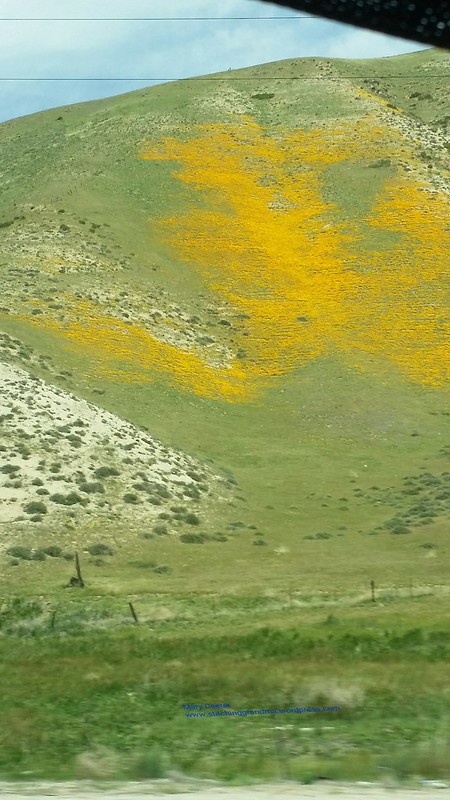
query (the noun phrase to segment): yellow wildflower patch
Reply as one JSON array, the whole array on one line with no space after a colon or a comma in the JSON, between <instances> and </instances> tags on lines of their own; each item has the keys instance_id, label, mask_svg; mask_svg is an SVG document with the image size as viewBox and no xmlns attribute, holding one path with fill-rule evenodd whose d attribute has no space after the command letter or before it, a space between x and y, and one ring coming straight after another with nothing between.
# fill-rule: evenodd
<instances>
[{"instance_id":1,"label":"yellow wildflower patch","mask_svg":"<svg viewBox=\"0 0 450 800\"><path fill-rule=\"evenodd\" d=\"M207 194L208 210L189 207L185 213L163 220L155 228L185 261L200 269L209 286L250 317L247 326L245 373L248 387L271 375L279 375L321 354L338 351L357 365L372 353L386 357L411 378L430 385L441 385L448 377L449 354L442 334L432 322L445 312L443 291L446 245L443 240L443 221L449 217L448 200L442 196L433 201L411 180L397 175L380 198L367 224L403 234L402 244L379 253L365 252L357 222L336 223L336 209L321 198L321 171L329 165L345 161L356 163L380 156L415 158L409 146L398 131L382 125L372 113L363 119L308 131L296 130L276 140L254 122L243 119L239 126L214 124L198 126L198 135L185 143L172 137L157 147L148 147L140 154L143 159L178 161L173 176ZM356 268L362 257L371 268L364 274ZM417 322L427 304L428 324ZM415 287L416 296L405 297L405 287Z\"/></svg>"},{"instance_id":2,"label":"yellow wildflower patch","mask_svg":"<svg viewBox=\"0 0 450 800\"><path fill-rule=\"evenodd\" d=\"M450 243L445 227L450 216L448 197L431 193L410 175L397 170L375 198L371 213L363 219L346 218L340 207L324 199L324 175L329 166L346 162L350 169L387 155L393 163L417 158L412 147L397 129L386 126L373 111L358 120L343 120L312 130L264 128L245 115L235 124L206 124L197 126L186 141L173 137L146 146L140 154L141 159L173 162L173 178L201 193L201 205L189 199L180 213L153 223L155 236L161 237L183 261L199 271L207 285L217 293L219 305L225 300L246 320L233 336L241 337L245 353L225 367L208 364L202 354L159 341L143 326L127 324L102 311L96 303L70 301L65 309L71 320L63 325L48 313L30 324L48 327L66 338L72 347L89 351L95 371L121 381L151 381L156 373L168 377L177 386L202 396L242 402L260 394L272 376L281 376L320 356L336 353L357 368L374 369L374 363L393 365L410 379L428 386L443 386L449 377L448 327L442 322L447 310L445 265ZM367 227L386 233L387 246L380 250L368 249Z\"/></svg>"},{"instance_id":3,"label":"yellow wildflower patch","mask_svg":"<svg viewBox=\"0 0 450 800\"><path fill-rule=\"evenodd\" d=\"M196 354L182 351L172 345L158 341L142 326L130 325L101 311L95 303L84 300L72 303L70 308L71 320L63 324L48 314L45 320L29 319L27 315L17 315L17 319L25 319L31 324L45 329L63 337L74 350L89 353L92 375L104 376L110 379L131 383L149 382L155 378L155 372L170 375L179 387L211 397L218 397L226 394L231 399L241 399L244 394L245 375L238 363L224 374L208 365ZM197 386L196 377L200 375L202 383Z\"/></svg>"}]
</instances>

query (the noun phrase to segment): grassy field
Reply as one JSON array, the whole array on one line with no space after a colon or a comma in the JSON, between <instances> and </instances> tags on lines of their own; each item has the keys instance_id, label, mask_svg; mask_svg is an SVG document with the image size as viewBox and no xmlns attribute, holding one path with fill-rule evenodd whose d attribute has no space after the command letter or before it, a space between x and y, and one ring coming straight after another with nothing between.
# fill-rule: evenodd
<instances>
[{"instance_id":1,"label":"grassy field","mask_svg":"<svg viewBox=\"0 0 450 800\"><path fill-rule=\"evenodd\" d=\"M111 513L98 516L81 503L60 512L45 495L53 460L62 462L61 485L68 489L76 465L55 434L42 450L38 433L19 428L17 407L0 405L0 496L6 509L25 485L32 503L44 499L49 509L31 521L23 512L13 519L0 510L0 667L1 673L0 776L7 778L140 778L161 776L172 770L237 782L287 777L306 782L317 779L450 778L450 704L448 687L450 470L448 367L449 146L446 83L450 62L445 51L428 50L381 60L299 59L168 85L37 114L0 124L0 172L8 177L0 196L0 362L27 370L28 375L133 425L137 441L149 435L217 477L220 493L205 479L203 500L194 490L181 516L173 497L139 515L111 503ZM186 719L182 704L228 703L236 710L338 705L340 711ZM67 587L78 551L85 587ZM18 380L15 390L35 415L30 385ZM11 478L28 459L39 479ZM110 456L137 468L125 445ZM74 437L78 462L86 452Z\"/></svg>"},{"instance_id":2,"label":"grassy field","mask_svg":"<svg viewBox=\"0 0 450 800\"><path fill-rule=\"evenodd\" d=\"M39 600L16 602L3 611L1 661L3 685L8 688L2 699L3 730L0 767L4 776L128 778L162 777L169 769L236 782L287 777L307 782L321 776L335 779L426 778L448 777L448 619L450 611L448 591L404 590L384 592L374 604L365 596L344 599L331 595L281 595L263 598L252 595L153 594L132 599L140 621L136 626L127 612L126 597L94 596L64 602L55 598L53 628L49 610ZM340 711L187 719L182 704L229 703L232 710L340 706Z\"/></svg>"}]
</instances>

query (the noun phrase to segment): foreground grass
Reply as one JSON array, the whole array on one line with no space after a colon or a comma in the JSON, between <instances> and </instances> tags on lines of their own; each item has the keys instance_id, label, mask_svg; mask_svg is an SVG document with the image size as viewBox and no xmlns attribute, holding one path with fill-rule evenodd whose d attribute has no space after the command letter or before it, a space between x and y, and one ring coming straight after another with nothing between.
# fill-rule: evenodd
<instances>
[{"instance_id":1,"label":"foreground grass","mask_svg":"<svg viewBox=\"0 0 450 800\"><path fill-rule=\"evenodd\" d=\"M75 599L60 605L52 623L42 600L11 600L3 603L0 653L2 692L0 775L5 778L130 778L161 777L173 769L192 775L234 781L286 777L307 782L321 776L336 779L376 779L387 773L401 779L417 775L425 778L450 777L448 729L450 706L447 679L450 645L445 625L437 625L434 597L387 599L381 608L362 599L329 613L325 600L310 609L293 606L281 609L261 598L264 609L255 625L255 598L224 598L212 609L209 597L176 597L164 615L161 598L149 597L147 612L138 626L122 613L120 603ZM231 710L339 705L341 711L233 717L186 718L182 704L230 703ZM450 607L449 599L438 599L444 616ZM413 624L417 614L422 624Z\"/></svg>"}]
</instances>

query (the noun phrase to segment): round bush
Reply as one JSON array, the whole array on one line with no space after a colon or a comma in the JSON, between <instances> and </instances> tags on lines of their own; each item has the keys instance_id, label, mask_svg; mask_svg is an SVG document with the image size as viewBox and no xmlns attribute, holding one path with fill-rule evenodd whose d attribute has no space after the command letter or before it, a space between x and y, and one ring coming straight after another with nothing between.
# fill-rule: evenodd
<instances>
[{"instance_id":1,"label":"round bush","mask_svg":"<svg viewBox=\"0 0 450 800\"><path fill-rule=\"evenodd\" d=\"M197 500L201 498L200 492L197 487L193 486L192 487L188 487L183 490L183 495L192 499Z\"/></svg>"},{"instance_id":2,"label":"round bush","mask_svg":"<svg viewBox=\"0 0 450 800\"><path fill-rule=\"evenodd\" d=\"M138 497L136 494L130 493L126 493L122 498L125 503L130 504L136 504L138 501Z\"/></svg>"},{"instance_id":3,"label":"round bush","mask_svg":"<svg viewBox=\"0 0 450 800\"><path fill-rule=\"evenodd\" d=\"M32 501L24 506L24 510L29 514L47 514L47 507L43 502L39 501Z\"/></svg>"},{"instance_id":4,"label":"round bush","mask_svg":"<svg viewBox=\"0 0 450 800\"><path fill-rule=\"evenodd\" d=\"M200 533L188 533L180 535L180 540L184 543L204 543L206 537Z\"/></svg>"},{"instance_id":5,"label":"round bush","mask_svg":"<svg viewBox=\"0 0 450 800\"><path fill-rule=\"evenodd\" d=\"M98 478L104 478L118 476L121 474L115 467L104 466L98 468L94 471L94 475Z\"/></svg>"},{"instance_id":6,"label":"round bush","mask_svg":"<svg viewBox=\"0 0 450 800\"><path fill-rule=\"evenodd\" d=\"M87 549L90 554L94 556L109 555L113 555L114 551L110 546L102 543L98 543L88 547Z\"/></svg>"},{"instance_id":7,"label":"round bush","mask_svg":"<svg viewBox=\"0 0 450 800\"><path fill-rule=\"evenodd\" d=\"M194 513L187 513L184 518L185 522L189 524L194 526L199 525L200 521L199 517Z\"/></svg>"},{"instance_id":8,"label":"round bush","mask_svg":"<svg viewBox=\"0 0 450 800\"><path fill-rule=\"evenodd\" d=\"M100 481L94 481L92 482L83 482L78 485L80 490L81 491L92 494L95 493L104 493L105 489L103 485Z\"/></svg>"},{"instance_id":9,"label":"round bush","mask_svg":"<svg viewBox=\"0 0 450 800\"><path fill-rule=\"evenodd\" d=\"M390 529L390 532L394 534L405 534L410 532L410 531L409 527L403 524L400 524L396 525Z\"/></svg>"},{"instance_id":10,"label":"round bush","mask_svg":"<svg viewBox=\"0 0 450 800\"><path fill-rule=\"evenodd\" d=\"M0 468L0 472L1 472L5 474L12 474L20 470L20 466L17 465L7 464Z\"/></svg>"},{"instance_id":11,"label":"round bush","mask_svg":"<svg viewBox=\"0 0 450 800\"><path fill-rule=\"evenodd\" d=\"M158 524L154 526L153 530L155 534L160 535L167 535L168 533L168 529L166 525L164 524Z\"/></svg>"},{"instance_id":12,"label":"round bush","mask_svg":"<svg viewBox=\"0 0 450 800\"><path fill-rule=\"evenodd\" d=\"M44 548L43 547L43 552L47 555L51 557L57 557L61 556L62 552L62 548L57 545L50 545Z\"/></svg>"}]
</instances>

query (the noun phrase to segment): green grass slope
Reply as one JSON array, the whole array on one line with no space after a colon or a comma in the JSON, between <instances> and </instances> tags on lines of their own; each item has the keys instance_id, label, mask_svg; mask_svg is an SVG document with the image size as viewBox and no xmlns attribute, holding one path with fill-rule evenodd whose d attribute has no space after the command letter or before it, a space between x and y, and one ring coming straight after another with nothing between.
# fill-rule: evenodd
<instances>
[{"instance_id":1,"label":"green grass slope","mask_svg":"<svg viewBox=\"0 0 450 800\"><path fill-rule=\"evenodd\" d=\"M446 95L450 60L445 51L430 50L373 60L297 59L184 81L14 119L0 126L0 363L3 375L16 376L0 403L1 572L4 597L0 620L4 696L0 769L5 775L157 776L172 768L225 779L286 775L307 781L317 776L375 778L382 768L401 778L414 773L433 778L447 773L449 703L445 686L449 605L447 579L450 473L448 366L449 115ZM273 717L186 719L179 708L187 702L230 702L235 709L340 705L340 712L289 714L290 732L281 764ZM123 471L117 491L131 495L129 515L109 483L107 515L94 497L56 509L54 475L60 471L65 492L95 480L95 470L114 461ZM176 469L188 462L195 475L183 501L161 471L156 507L148 501L148 467L131 448L147 437L164 449L164 460ZM127 427L128 445L94 431L107 417ZM56 414L44 387L71 410L45 438L45 407L52 426ZM74 551L79 551L86 588L67 588ZM79 415L92 432L95 452L70 427ZM26 407L37 425L28 431L24 415ZM138 611L139 625L133 625L128 602ZM421 678L411 680L411 658Z\"/></svg>"}]
</instances>

